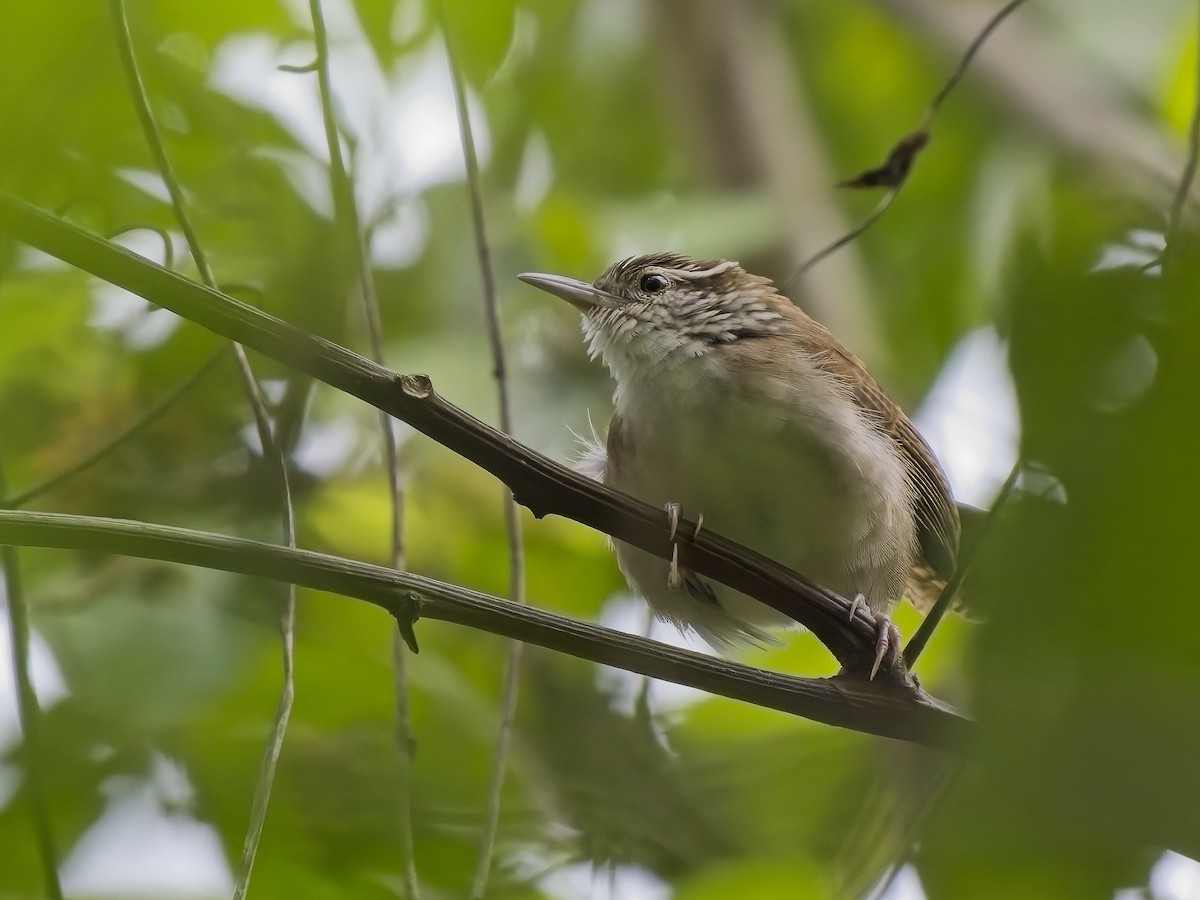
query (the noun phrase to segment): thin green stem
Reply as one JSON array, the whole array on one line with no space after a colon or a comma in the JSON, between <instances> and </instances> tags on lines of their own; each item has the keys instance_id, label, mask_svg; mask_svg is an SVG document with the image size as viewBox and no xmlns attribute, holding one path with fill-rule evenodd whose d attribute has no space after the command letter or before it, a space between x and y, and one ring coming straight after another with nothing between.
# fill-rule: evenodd
<instances>
[{"instance_id":1,"label":"thin green stem","mask_svg":"<svg viewBox=\"0 0 1200 900\"><path fill-rule=\"evenodd\" d=\"M162 398L134 422L85 457L58 474L10 498L0 500L0 508L21 508L39 497L51 492L96 465L116 450L140 435L165 415L181 398L201 381L223 361L228 351L228 346L223 346L194 372Z\"/></svg>"},{"instance_id":2,"label":"thin green stem","mask_svg":"<svg viewBox=\"0 0 1200 900\"><path fill-rule=\"evenodd\" d=\"M955 570L913 637L903 651L903 655L909 669L913 667L951 604L967 573L969 567L992 528L997 517L1010 498L1022 470L1022 460L1018 458L987 514L973 541L961 551Z\"/></svg>"},{"instance_id":3,"label":"thin green stem","mask_svg":"<svg viewBox=\"0 0 1200 900\"><path fill-rule=\"evenodd\" d=\"M513 434L511 406L497 292L485 222L481 179L464 82L454 49L448 18L443 4L440 8L445 43L452 82L471 204L474 243L483 289L483 304L498 398L500 430L507 435ZM511 640L507 648L505 673L500 705L500 714L476 872L471 891L472 900L480 900L486 892L498 829L503 789L512 742L515 716L518 700L523 644ZM509 600L519 604L525 604L525 563L519 511L512 492L505 487L503 499L509 562Z\"/></svg>"},{"instance_id":4,"label":"thin green stem","mask_svg":"<svg viewBox=\"0 0 1200 900\"><path fill-rule=\"evenodd\" d=\"M45 785L40 742L41 711L30 674L30 641L31 631L28 608L21 578L19 556L15 548L0 542L0 565L3 569L5 599L9 623L13 677L16 687L18 714L23 736L25 769L27 780L26 795L43 874L44 889L51 900L64 900L57 869L57 852L45 801ZM5 494L7 486L5 465L0 457L0 495Z\"/></svg>"},{"instance_id":5,"label":"thin green stem","mask_svg":"<svg viewBox=\"0 0 1200 900\"><path fill-rule=\"evenodd\" d=\"M124 0L109 0L114 29L128 86L144 135L169 194L174 214L204 284L215 291L217 282L189 215L181 184L175 174L153 114L134 50ZM264 823L275 772L294 698L294 641L296 589L288 584L285 604L280 623L283 685L256 784L234 895L235 900L245 898ZM264 459L273 462L279 491L283 532L290 548L295 546L295 519L286 461L282 449L274 439L267 405L244 348L235 341L232 346L245 393L254 418Z\"/></svg>"},{"instance_id":6,"label":"thin green stem","mask_svg":"<svg viewBox=\"0 0 1200 900\"><path fill-rule=\"evenodd\" d=\"M337 223L353 242L358 272L358 282L372 359L379 364L384 363L383 327L377 292L370 263L368 244L359 213L353 183L342 155L334 99L327 32L320 0L310 0L310 13L314 27L315 61L323 123L330 160L330 181ZM406 895L411 900L418 900L420 889L416 867L411 802L412 731L409 713L407 663L408 649L397 624L393 634L393 680L396 744L401 781L398 814L401 837L402 872ZM390 416L380 411L379 420L391 505L391 563L398 571L406 568L404 521L404 497L397 443Z\"/></svg>"}]
</instances>

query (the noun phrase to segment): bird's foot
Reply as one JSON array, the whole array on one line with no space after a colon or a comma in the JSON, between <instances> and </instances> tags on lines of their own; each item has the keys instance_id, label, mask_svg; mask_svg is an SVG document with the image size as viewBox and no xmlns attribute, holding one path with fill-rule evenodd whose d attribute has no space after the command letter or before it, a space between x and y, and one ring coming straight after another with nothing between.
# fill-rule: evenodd
<instances>
[{"instance_id":1,"label":"bird's foot","mask_svg":"<svg viewBox=\"0 0 1200 900\"><path fill-rule=\"evenodd\" d=\"M670 527L670 538L672 545L672 550L667 579L668 587L672 590L680 590L684 585L684 574L679 563L679 545L676 539L681 516L681 509L680 504L669 500L665 505ZM698 518L693 538L693 542L698 537L703 526L703 515L701 514Z\"/></svg>"}]
</instances>

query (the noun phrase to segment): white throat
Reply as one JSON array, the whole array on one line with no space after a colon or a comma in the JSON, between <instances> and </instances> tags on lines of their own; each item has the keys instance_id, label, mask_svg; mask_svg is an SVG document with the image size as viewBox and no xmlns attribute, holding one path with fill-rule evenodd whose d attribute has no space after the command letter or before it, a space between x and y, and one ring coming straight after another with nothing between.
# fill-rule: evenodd
<instances>
[{"instance_id":1,"label":"white throat","mask_svg":"<svg viewBox=\"0 0 1200 900\"><path fill-rule=\"evenodd\" d=\"M715 348L709 343L693 337L632 320L620 322L620 331L614 333L613 327L599 327L585 315L582 321L582 329L587 341L589 356L593 359L600 358L616 383L615 397L618 402L635 385L650 384L655 391L664 389L664 379L675 381L673 369L678 366L682 377L695 379L695 369L685 363L705 355Z\"/></svg>"}]
</instances>

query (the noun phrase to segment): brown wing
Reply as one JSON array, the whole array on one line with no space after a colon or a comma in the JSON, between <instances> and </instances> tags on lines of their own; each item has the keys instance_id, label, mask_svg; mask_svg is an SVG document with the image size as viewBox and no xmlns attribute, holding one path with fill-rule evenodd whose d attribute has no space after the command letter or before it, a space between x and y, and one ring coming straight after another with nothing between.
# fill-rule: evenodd
<instances>
[{"instance_id":1,"label":"brown wing","mask_svg":"<svg viewBox=\"0 0 1200 900\"><path fill-rule=\"evenodd\" d=\"M863 407L878 416L881 427L893 439L903 455L914 495L914 515L918 525L918 538L924 558L935 573L943 578L949 578L956 564L960 529L958 514L947 478L930 447L898 405L878 386L858 360L849 355L845 348L837 347L838 355L856 370L852 383L855 395Z\"/></svg>"},{"instance_id":2,"label":"brown wing","mask_svg":"<svg viewBox=\"0 0 1200 900\"><path fill-rule=\"evenodd\" d=\"M882 430L892 438L904 459L913 491L913 511L918 527L918 537L927 572L942 579L949 578L955 567L959 543L960 523L948 480L931 449L902 410L877 384L857 357L837 341L833 334L782 297L786 307L783 311L797 331L797 336L809 349L814 363L841 378L863 408L875 416Z\"/></svg>"}]
</instances>

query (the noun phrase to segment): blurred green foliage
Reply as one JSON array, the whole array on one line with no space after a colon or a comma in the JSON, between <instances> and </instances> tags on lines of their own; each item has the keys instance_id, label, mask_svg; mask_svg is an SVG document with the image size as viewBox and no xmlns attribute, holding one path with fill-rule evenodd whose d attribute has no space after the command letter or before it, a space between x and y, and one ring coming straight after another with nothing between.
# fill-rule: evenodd
<instances>
[{"instance_id":1,"label":"blurred green foliage","mask_svg":"<svg viewBox=\"0 0 1200 900\"><path fill-rule=\"evenodd\" d=\"M528 653L490 896L855 897L907 859L930 897L1093 897L1148 884L1165 850L1200 859L1200 606L1186 561L1200 536L1198 256L1184 233L1165 271L1096 265L1117 247L1148 260L1135 228L1161 234L1169 193L1095 174L1113 169L1068 153L1055 129L973 70L935 123L933 141L895 207L847 253L865 290L861 333L843 331L906 406L916 408L965 334L988 325L1005 338L1020 410L1021 449L1033 472L982 556L969 589L987 624L946 623L918 668L925 686L980 718L983 738L965 762L658 685L639 704L637 680L544 652ZM875 197L786 194L762 144L810 133L810 145L771 147L824 186L877 163L916 122L960 51L898 12L909 3L698 3L669 0L452 0L446 10L480 127L486 202L521 440L562 459L608 408L604 374L586 361L573 317L510 278L529 268L589 277L618 255L664 249L735 258L782 281L819 244L789 231L796 203L834 211L827 240L866 213ZM131 785L153 785L161 821L211 823L226 861L236 865L278 688L280 587L217 573L77 553L21 552L35 627L60 669L67 693L47 703L43 751L50 821L69 875ZM417 866L428 896L462 896L471 882L496 727L505 648L492 636L423 621L420 655L409 662L416 757L409 786L397 776L389 619L374 609L302 590L297 637L297 696L250 894L257 898L399 896L398 797L410 792ZM175 4L129 0L130 25L153 107L217 278L228 291L338 342L365 347L353 260L335 236L313 74L279 71L312 60L307 5L263 0ZM436 9L419 0L326 3L346 146L370 230L390 366L429 374L444 396L488 420L495 407L468 211ZM216 337L0 237L0 455L15 493L54 475L136 419L221 347ZM176 269L195 275L132 109L105 3L9 4L0 33L0 187L160 260L169 234ZM141 519L276 539L279 520L235 370L228 358L151 429L36 503L38 508ZM388 499L374 411L255 358L288 435L302 546L378 561L388 559ZM498 594L508 584L500 486L467 464L401 428L411 569ZM1159 52L1157 66L1127 57L1126 20L1107 10L1023 8L1019 25L1077 66L1067 34L1085 16L1098 70L1120 69L1127 121L1177 143L1195 100L1195 39L1178 39L1195 8L1159 0L1139 37ZM602 537L568 522L526 520L530 602L584 618L637 623ZM41 897L19 737L0 731L0 896ZM753 662L802 674L828 674L832 660L809 636L791 635L783 646L746 654ZM787 68L770 68L771 53L723 56L747 32L779 42ZM151 776L164 758L183 771L189 789L172 793ZM144 869L137 852L109 850L119 869ZM842 297L808 298L798 285L797 300L837 312ZM779 105L791 90L807 108Z\"/></svg>"}]
</instances>

